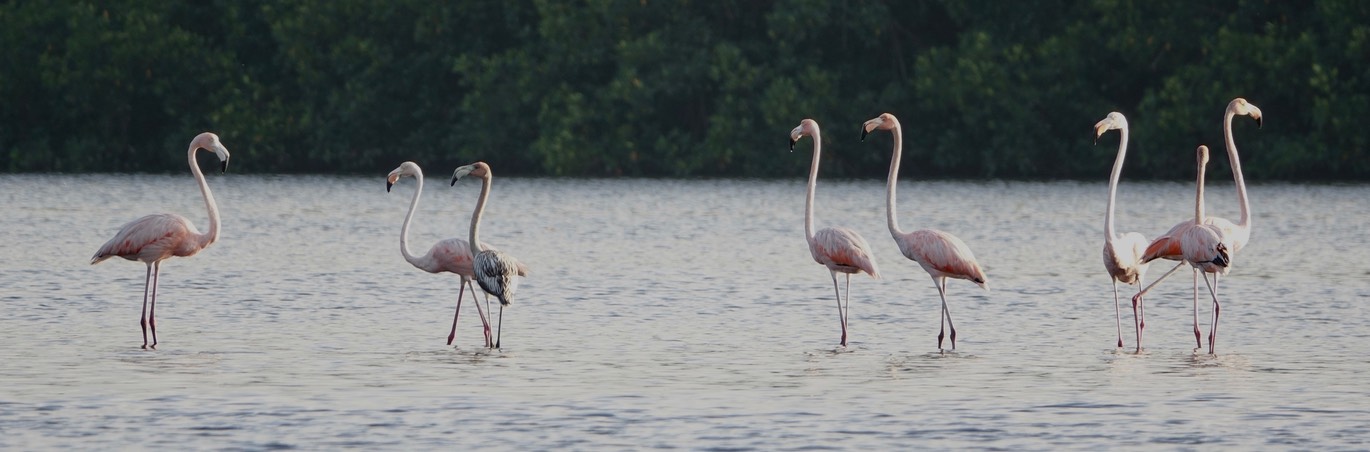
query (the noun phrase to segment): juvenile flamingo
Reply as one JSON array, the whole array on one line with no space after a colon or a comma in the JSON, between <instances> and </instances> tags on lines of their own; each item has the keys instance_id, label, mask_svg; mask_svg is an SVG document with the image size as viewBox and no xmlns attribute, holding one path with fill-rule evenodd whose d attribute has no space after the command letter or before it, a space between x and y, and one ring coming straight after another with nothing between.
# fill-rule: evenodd
<instances>
[{"instance_id":1,"label":"juvenile flamingo","mask_svg":"<svg viewBox=\"0 0 1370 452\"><path fill-rule=\"evenodd\" d=\"M807 188L805 215L805 233L811 255L814 260L828 269L833 282L841 327L840 346L847 347L847 314L850 296L850 275L863 272L874 278L879 278L879 272L868 242L855 231L844 227L832 227L814 231L814 201L821 151L821 136L818 124L813 119L803 119L800 124L790 132L790 149L792 153L795 143L803 136L811 136L813 143L813 152ZM845 306L838 288L836 273L844 273L847 290L847 300Z\"/></svg>"},{"instance_id":2,"label":"juvenile flamingo","mask_svg":"<svg viewBox=\"0 0 1370 452\"><path fill-rule=\"evenodd\" d=\"M1226 149L1232 169L1240 210L1238 223L1218 217L1206 217L1203 223L1217 226L1224 243L1234 255L1242 249L1249 240L1252 229L1252 217L1240 161L1232 131L1232 121L1235 116L1242 115L1250 116L1256 121L1258 128L1262 126L1262 112L1258 107L1239 97L1232 100L1226 108L1223 121L1223 129ZM1196 341L1196 348L1202 348L1201 333L1198 324L1198 284L1199 272L1196 268L1193 272L1193 330ZM1176 266L1152 283L1153 286L1177 271L1185 262L1179 262ZM1183 221L1174 226L1166 235L1171 235L1176 229L1187 225L1189 221ZM1216 323L1218 315L1215 311L1212 321Z\"/></svg>"},{"instance_id":3,"label":"juvenile flamingo","mask_svg":"<svg viewBox=\"0 0 1370 452\"><path fill-rule=\"evenodd\" d=\"M1129 131L1128 122L1124 115L1118 112L1112 112L1094 126L1096 133L1095 142L1106 130L1120 130L1120 143L1109 181L1109 193L1104 224L1105 240L1103 251L1103 263L1112 281L1115 304L1115 322L1117 329L1117 347L1123 347L1118 298L1118 282L1138 286L1139 290L1148 265L1140 263L1140 258L1145 251L1148 241L1141 233L1129 232L1118 235L1115 231L1114 223L1116 191L1127 150ZM1142 332L1145 326L1142 307L1139 299L1134 299L1133 305L1137 352L1141 352Z\"/></svg>"},{"instance_id":4,"label":"juvenile flamingo","mask_svg":"<svg viewBox=\"0 0 1370 452\"><path fill-rule=\"evenodd\" d=\"M1221 307L1216 293L1218 276L1227 273L1231 260L1230 249L1221 236L1221 228L1214 225L1205 223L1204 190L1205 169L1208 162L1208 147L1201 145L1196 150L1198 164L1194 220L1178 225L1165 235L1157 238L1148 246L1142 258L1144 264L1156 259L1178 259L1204 273L1203 278L1210 291L1215 313L1215 317L1210 336L1210 353L1213 352L1214 335L1217 327L1216 314ZM1133 298L1140 298L1157 283L1153 282ZM1214 274L1214 280L1210 285L1207 274Z\"/></svg>"},{"instance_id":5,"label":"juvenile flamingo","mask_svg":"<svg viewBox=\"0 0 1370 452\"><path fill-rule=\"evenodd\" d=\"M476 280L484 292L497 298L500 302L500 316L497 326L495 348L501 348L500 336L502 331L502 312L505 307L513 302L518 283L516 276L521 276L519 269L521 265L516 259L498 250L484 246L478 239L478 233L480 222L491 187L492 173L488 165L482 161L456 168L453 174L451 185L469 174L482 179L482 189L471 220L468 243L473 259L473 269Z\"/></svg>"},{"instance_id":6,"label":"juvenile flamingo","mask_svg":"<svg viewBox=\"0 0 1370 452\"><path fill-rule=\"evenodd\" d=\"M419 203L424 181L422 170L416 163L407 161L388 174L386 188L387 192L403 177L413 177L416 181L416 188L403 224L400 239L402 256L415 267L430 273L454 273L460 276L458 301L451 332L447 339L448 346L453 343L462 300L466 287L471 285L474 273L470 248L465 240L454 238L447 239L437 242L424 256L414 256L410 250L408 243L409 226ZM486 348L493 346L493 337L485 314L479 303L475 303L482 322ZM527 269L520 262L517 267L519 276L526 275ZM487 243L482 243L485 248L493 248ZM473 296L476 290L472 287Z\"/></svg>"},{"instance_id":7,"label":"juvenile flamingo","mask_svg":"<svg viewBox=\"0 0 1370 452\"><path fill-rule=\"evenodd\" d=\"M126 224L94 254L91 260L92 265L116 256L133 261L140 261L146 264L145 290L140 322L143 333L143 349L154 348L157 344L155 318L156 286L161 261L174 256L187 257L194 255L217 240L219 236L220 221L218 209L213 196L197 163L196 154L198 150L203 149L213 152L221 162L221 173L226 170L230 154L214 133L205 132L196 136L190 144L188 152L189 165L204 198L210 223L208 231L202 235L189 220L177 214L156 214L145 216ZM149 328L153 334L150 346L148 340Z\"/></svg>"},{"instance_id":8,"label":"juvenile flamingo","mask_svg":"<svg viewBox=\"0 0 1370 452\"><path fill-rule=\"evenodd\" d=\"M902 133L900 124L896 117L889 113L885 113L864 123L862 127L862 142L869 133L878 130L890 130L893 136L893 153L887 183L887 219L888 229L904 256L916 262L931 276L941 298L942 306L939 322L945 321L938 336L938 349L943 350L942 345L946 329L950 327L950 339L953 351L955 347L956 334L946 302L946 278L952 278L970 280L988 291L986 276L969 248L963 241L949 233L933 229L923 229L905 233L899 228L896 216L896 188L902 151Z\"/></svg>"}]
</instances>

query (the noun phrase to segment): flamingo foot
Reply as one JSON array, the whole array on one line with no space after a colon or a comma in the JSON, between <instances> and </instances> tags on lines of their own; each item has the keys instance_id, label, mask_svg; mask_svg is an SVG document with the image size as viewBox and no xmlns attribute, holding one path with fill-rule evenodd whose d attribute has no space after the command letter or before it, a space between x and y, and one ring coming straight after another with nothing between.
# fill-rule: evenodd
<instances>
[{"instance_id":1,"label":"flamingo foot","mask_svg":"<svg viewBox=\"0 0 1370 452\"><path fill-rule=\"evenodd\" d=\"M950 337L950 341L952 346L952 350L956 350L956 333L954 329L952 329L951 332Z\"/></svg>"},{"instance_id":2,"label":"flamingo foot","mask_svg":"<svg viewBox=\"0 0 1370 452\"><path fill-rule=\"evenodd\" d=\"M939 350L944 350L943 345L944 336L945 332L943 331L944 332L939 332L939 334L937 337Z\"/></svg>"}]
</instances>

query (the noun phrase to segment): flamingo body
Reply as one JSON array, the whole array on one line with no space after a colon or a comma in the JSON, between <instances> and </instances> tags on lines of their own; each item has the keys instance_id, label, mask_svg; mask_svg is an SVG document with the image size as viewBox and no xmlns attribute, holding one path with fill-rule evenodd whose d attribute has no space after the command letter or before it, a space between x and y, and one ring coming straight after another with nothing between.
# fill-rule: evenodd
<instances>
[{"instance_id":1,"label":"flamingo body","mask_svg":"<svg viewBox=\"0 0 1370 452\"><path fill-rule=\"evenodd\" d=\"M922 229L902 234L896 234L894 238L899 249L905 257L916 262L933 278L947 278L968 280L984 288L988 289L985 273L978 263L969 247L960 239L949 233L934 229Z\"/></svg>"},{"instance_id":2,"label":"flamingo body","mask_svg":"<svg viewBox=\"0 0 1370 452\"><path fill-rule=\"evenodd\" d=\"M887 183L886 209L888 230L903 255L919 264L931 277L938 291L941 302L940 322L942 326L937 337L939 350L944 350L942 346L946 331L949 327L952 350L955 349L956 331L952 322L946 300L946 282L947 278L968 280L988 290L987 277L968 246L960 239L949 233L933 229L923 229L905 233L899 226L897 218L897 196L896 189L902 153L902 128L897 118L889 113L885 113L862 124L862 139L875 130L889 130L893 137L893 149Z\"/></svg>"},{"instance_id":3,"label":"flamingo body","mask_svg":"<svg viewBox=\"0 0 1370 452\"><path fill-rule=\"evenodd\" d=\"M221 171L226 171L230 155L215 133L205 132L196 136L191 142L187 153L188 163L204 199L209 220L209 230L203 234L185 217L170 213L147 215L126 224L109 240L98 249L91 259L92 266L113 257L142 262L147 266L144 301L140 320L144 341L141 348L155 348L157 344L155 316L156 290L161 261L174 257L190 257L217 241L219 235L220 221L217 205L196 159L197 152L202 149L212 152L219 158ZM148 338L149 330L152 336L150 344Z\"/></svg>"},{"instance_id":4,"label":"flamingo body","mask_svg":"<svg viewBox=\"0 0 1370 452\"><path fill-rule=\"evenodd\" d=\"M876 264L871 254L871 248L867 241L855 231L844 227L831 227L818 230L809 242L810 251L814 260L834 272L848 274L855 274L864 272L874 277L879 278L879 272Z\"/></svg>"}]
</instances>

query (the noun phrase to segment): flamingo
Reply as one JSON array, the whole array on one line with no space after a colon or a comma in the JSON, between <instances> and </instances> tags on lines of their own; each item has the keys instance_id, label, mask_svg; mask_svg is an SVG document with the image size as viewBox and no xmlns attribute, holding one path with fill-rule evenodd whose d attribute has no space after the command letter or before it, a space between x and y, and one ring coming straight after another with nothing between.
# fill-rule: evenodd
<instances>
[{"instance_id":1,"label":"flamingo","mask_svg":"<svg viewBox=\"0 0 1370 452\"><path fill-rule=\"evenodd\" d=\"M1215 225L1206 223L1204 203L1204 180L1206 165L1209 159L1207 146L1201 145L1196 150L1198 166L1197 174L1195 212L1194 220L1178 225L1165 235L1157 238L1149 244L1142 258L1144 264L1156 259L1167 259L1180 260L1201 272L1213 301L1215 316L1209 341L1212 354L1217 324L1216 314L1221 307L1216 293L1218 276L1228 273L1231 260L1230 247L1222 237L1222 229ZM1138 299L1155 285L1159 279L1134 296L1134 300ZM1214 274L1213 281L1210 285L1207 274Z\"/></svg>"},{"instance_id":2,"label":"flamingo","mask_svg":"<svg viewBox=\"0 0 1370 452\"><path fill-rule=\"evenodd\" d=\"M1240 115L1250 116L1256 121L1258 128L1262 126L1262 113L1260 108L1239 97L1232 100L1226 108L1223 121L1223 130L1226 149L1232 169L1239 205L1239 219L1236 223L1220 217L1206 217L1204 223L1219 227L1220 235L1232 254L1239 252L1249 241L1252 229L1252 217L1240 161L1232 132L1232 121L1235 116ZM1194 272L1193 290L1194 294L1194 317L1193 330L1196 341L1196 348L1202 348L1201 334L1198 324L1198 284L1199 272L1196 268ZM1184 264L1183 260L1151 284L1153 286L1172 274ZM1183 221L1171 228L1167 235L1171 235L1176 229L1188 225L1189 221ZM1214 312L1213 323L1217 321L1218 313Z\"/></svg>"},{"instance_id":3,"label":"flamingo","mask_svg":"<svg viewBox=\"0 0 1370 452\"><path fill-rule=\"evenodd\" d=\"M971 281L983 288L989 290L984 272L968 246L961 240L949 233L933 229L923 229L905 233L899 228L896 216L896 187L902 150L902 135L900 123L895 116L889 113L884 113L879 116L865 122L862 127L862 142L869 133L878 130L890 130L893 136L893 153L887 183L887 220L888 228L896 244L904 256L916 262L931 276L941 298L942 306L939 323L946 319L938 336L938 349L944 351L942 346L946 329L951 328L950 341L955 350L956 333L948 309L945 295L947 278L963 279Z\"/></svg>"},{"instance_id":4,"label":"flamingo","mask_svg":"<svg viewBox=\"0 0 1370 452\"><path fill-rule=\"evenodd\" d=\"M188 218L172 213L147 215L124 225L111 239L101 246L91 259L92 266L115 256L132 261L140 261L146 264L145 290L140 322L143 334L143 349L154 348L157 344L155 321L156 290L161 261L174 256L181 257L193 256L219 239L220 220L217 205L197 162L196 155L198 150L203 149L213 152L221 162L221 173L226 171L229 158L229 153L215 133L205 132L196 136L190 144L188 152L189 165L204 198L210 222L208 232L201 234ZM150 346L148 340L149 328L153 334Z\"/></svg>"},{"instance_id":5,"label":"flamingo","mask_svg":"<svg viewBox=\"0 0 1370 452\"><path fill-rule=\"evenodd\" d=\"M474 294L475 290L471 282L474 277L474 273L470 248L465 240L454 238L446 239L438 242L423 256L414 256L408 246L409 226L419 202L423 187L424 179L421 168L414 162L406 161L387 175L386 192L403 177L413 177L416 181L416 188L403 224L400 239L402 256L415 267L430 273L454 273L460 277L458 302L451 332L447 339L447 345L451 345L454 339L461 303L466 287L472 286L471 290ZM479 303L475 303L483 326L486 347L493 346L493 340L486 316ZM528 269L520 262L516 267L520 276L525 275ZM481 243L486 248L493 248L487 243Z\"/></svg>"},{"instance_id":6,"label":"flamingo","mask_svg":"<svg viewBox=\"0 0 1370 452\"><path fill-rule=\"evenodd\" d=\"M497 327L495 348L501 348L500 335L502 331L502 314L504 307L512 303L519 282L514 276L520 276L527 272L520 272L519 268L522 264L511 256L498 250L484 246L478 239L479 225L491 187L492 171L484 161L456 168L453 174L451 185L469 174L482 179L482 189L471 220L468 242L473 264L475 279L484 292L497 298L500 302L500 316Z\"/></svg>"},{"instance_id":7,"label":"flamingo","mask_svg":"<svg viewBox=\"0 0 1370 452\"><path fill-rule=\"evenodd\" d=\"M1140 257L1145 251L1148 241L1141 233L1129 232L1119 235L1115 233L1114 222L1115 203L1117 186L1127 151L1129 129L1127 120L1124 115L1118 112L1111 112L1094 126L1096 134L1095 141L1108 130L1119 130L1121 137L1118 151L1111 173L1109 185L1109 195L1104 223L1105 241L1103 249L1103 261L1112 281L1115 304L1115 323L1118 334L1117 347L1123 347L1118 298L1118 283L1141 286L1148 265L1140 263ZM1134 300L1133 305L1137 350L1140 354L1142 331L1145 325L1139 300Z\"/></svg>"},{"instance_id":8,"label":"flamingo","mask_svg":"<svg viewBox=\"0 0 1370 452\"><path fill-rule=\"evenodd\" d=\"M840 346L847 347L847 316L850 294L850 275L863 272L874 278L879 279L879 272L868 242L854 230L843 227L835 227L825 228L814 232L814 201L821 151L821 134L817 122L811 119L803 119L800 124L790 132L790 149L792 153L795 143L803 136L811 136L813 143L813 153L807 188L805 215L805 233L811 255L814 260L828 269L833 282L841 327ZM836 273L844 273L848 296L845 306L838 288Z\"/></svg>"}]
</instances>

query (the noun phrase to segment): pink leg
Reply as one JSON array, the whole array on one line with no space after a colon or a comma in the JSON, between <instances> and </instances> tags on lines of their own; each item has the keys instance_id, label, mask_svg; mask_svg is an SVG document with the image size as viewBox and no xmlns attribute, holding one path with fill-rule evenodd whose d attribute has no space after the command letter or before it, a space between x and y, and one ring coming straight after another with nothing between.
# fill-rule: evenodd
<instances>
[{"instance_id":1,"label":"pink leg","mask_svg":"<svg viewBox=\"0 0 1370 452\"><path fill-rule=\"evenodd\" d=\"M465 280L459 280L459 295L451 331L447 340L447 345L451 345L453 342L455 337L456 329L460 311L461 304L465 289Z\"/></svg>"},{"instance_id":2,"label":"pink leg","mask_svg":"<svg viewBox=\"0 0 1370 452\"><path fill-rule=\"evenodd\" d=\"M481 303L478 301L475 302L483 327L483 333L485 340L484 346L487 348L493 348L493 333L484 310L482 310ZM476 292L476 290L468 280L467 285L473 293L473 297ZM488 294L485 294L487 306L488 306Z\"/></svg>"},{"instance_id":3,"label":"pink leg","mask_svg":"<svg viewBox=\"0 0 1370 452\"><path fill-rule=\"evenodd\" d=\"M1213 281L1209 287L1213 302L1213 315L1209 338L1209 350L1210 354L1215 354L1215 349L1216 333L1220 312L1220 304L1216 294L1217 290L1219 275L1214 273ZM1208 280L1205 274L1205 282L1208 283Z\"/></svg>"},{"instance_id":4,"label":"pink leg","mask_svg":"<svg viewBox=\"0 0 1370 452\"><path fill-rule=\"evenodd\" d=\"M834 286L835 295L837 302L837 307L839 311L839 319L841 326L841 331L840 346L847 347L847 329L846 316L843 308L841 295L838 286L835 272L830 272Z\"/></svg>"},{"instance_id":5,"label":"pink leg","mask_svg":"<svg viewBox=\"0 0 1370 452\"><path fill-rule=\"evenodd\" d=\"M152 280L152 265L148 263L145 279L145 291L142 309L140 311L140 324L144 341L141 347L143 349L147 349L148 345L147 318L146 316Z\"/></svg>"},{"instance_id":6,"label":"pink leg","mask_svg":"<svg viewBox=\"0 0 1370 452\"><path fill-rule=\"evenodd\" d=\"M1139 302L1142 297L1158 284L1179 269L1181 265L1186 263L1181 262L1174 267L1172 269L1150 284L1146 286L1133 297L1134 303Z\"/></svg>"},{"instance_id":7,"label":"pink leg","mask_svg":"<svg viewBox=\"0 0 1370 452\"><path fill-rule=\"evenodd\" d=\"M952 350L955 350L956 333L948 309L945 298L945 290L946 278L942 277L933 279L938 289L942 304L942 315L945 319L945 326L951 330L950 339ZM946 327L939 331L938 340L938 344L939 350L942 350L942 345Z\"/></svg>"},{"instance_id":8,"label":"pink leg","mask_svg":"<svg viewBox=\"0 0 1370 452\"><path fill-rule=\"evenodd\" d=\"M155 308L157 293L158 280L160 269L160 262L153 263L151 303L148 312L148 324L152 337L152 343L149 348L156 349L157 341L155 318Z\"/></svg>"},{"instance_id":9,"label":"pink leg","mask_svg":"<svg viewBox=\"0 0 1370 452\"><path fill-rule=\"evenodd\" d=\"M1118 298L1117 281L1116 279L1111 278L1115 303L1115 323L1117 330L1117 347L1122 348L1124 344L1121 335L1120 310ZM1134 318L1136 314L1136 303L1133 304L1134 310Z\"/></svg>"},{"instance_id":10,"label":"pink leg","mask_svg":"<svg viewBox=\"0 0 1370 452\"><path fill-rule=\"evenodd\" d=\"M1198 300L1198 292L1199 288L1198 284L1198 280L1200 276L1200 272L1196 267L1193 271L1194 280L1193 285L1193 331L1196 342L1196 351L1202 349L1202 345L1201 334L1198 322L1198 310L1197 306ZM1207 282L1206 276L1204 281Z\"/></svg>"}]
</instances>

